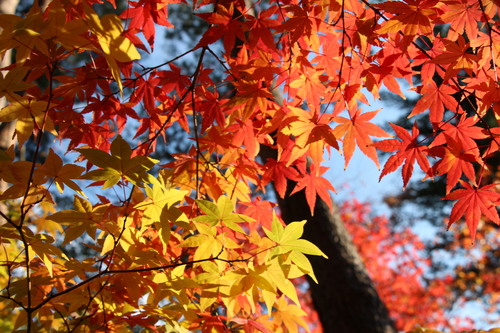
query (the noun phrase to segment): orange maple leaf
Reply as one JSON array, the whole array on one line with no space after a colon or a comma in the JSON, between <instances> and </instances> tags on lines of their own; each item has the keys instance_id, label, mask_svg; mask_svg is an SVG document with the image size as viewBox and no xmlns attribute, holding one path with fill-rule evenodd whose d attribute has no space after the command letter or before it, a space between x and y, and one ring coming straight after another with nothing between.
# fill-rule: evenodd
<instances>
[{"instance_id":1,"label":"orange maple leaf","mask_svg":"<svg viewBox=\"0 0 500 333\"><path fill-rule=\"evenodd\" d=\"M436 15L437 8L435 7L438 2L437 0L426 0L422 1L416 0L407 0L403 2L399 1L388 1L375 5L386 12L396 14L393 18L383 24L381 28L376 31L380 34L391 32L394 33L401 31L408 36L413 36L419 33L424 34L430 34L432 30L429 18Z\"/></svg>"},{"instance_id":2,"label":"orange maple leaf","mask_svg":"<svg viewBox=\"0 0 500 333\"><path fill-rule=\"evenodd\" d=\"M500 193L494 191L496 184L487 185L480 188L474 187L464 181L460 181L461 185L465 188L456 190L447 195L444 199L449 200L458 200L454 205L451 212L448 228L456 221L463 216L465 217L465 221L471 233L472 240L474 241L477 227L480 220L483 215L495 223L500 225L500 219L496 207L500 202Z\"/></svg>"},{"instance_id":3,"label":"orange maple leaf","mask_svg":"<svg viewBox=\"0 0 500 333\"><path fill-rule=\"evenodd\" d=\"M428 109L430 112L430 119L432 123L437 123L442 122L445 108L454 111L458 109L459 105L456 99L452 95L456 93L456 89L446 84L442 84L438 87L434 81L430 81L426 86L422 87L420 92L423 96L419 99L408 118L421 113Z\"/></svg>"},{"instance_id":4,"label":"orange maple leaf","mask_svg":"<svg viewBox=\"0 0 500 333\"><path fill-rule=\"evenodd\" d=\"M300 99L308 101L311 107L315 106L319 104L326 89L324 83L325 77L321 73L321 72L313 68L307 68L302 71L296 74L289 84L289 87L297 90L296 94Z\"/></svg>"},{"instance_id":5,"label":"orange maple leaf","mask_svg":"<svg viewBox=\"0 0 500 333\"><path fill-rule=\"evenodd\" d=\"M463 70L472 77L476 69L477 65L478 56L470 52L470 42L466 42L463 36L459 36L456 43L448 40L443 40L446 51L435 57L432 61L433 63L440 64L445 66L448 65L444 79L445 82Z\"/></svg>"},{"instance_id":6,"label":"orange maple leaf","mask_svg":"<svg viewBox=\"0 0 500 333\"><path fill-rule=\"evenodd\" d=\"M402 141L395 139L389 139L374 143L374 146L379 149L388 152L398 151L396 154L391 156L385 164L381 174L379 180L389 173L393 172L404 162L402 173L403 183L403 187L405 188L413 172L413 166L416 160L421 168L426 174L429 174L430 166L427 158L428 150L427 146L419 144L419 130L415 122L411 134L411 136L407 130L397 125L390 123L397 135Z\"/></svg>"},{"instance_id":7,"label":"orange maple leaf","mask_svg":"<svg viewBox=\"0 0 500 333\"><path fill-rule=\"evenodd\" d=\"M315 113L306 111L293 106L288 106L290 112L281 124L282 128L281 132L283 135L277 140L281 146L286 147L290 137L293 142L290 155L286 166L290 166L295 161L302 156L309 149L310 154L316 164L320 164L323 154L323 150L326 144L337 149L339 148L336 137L329 125L330 120L330 116L326 114L319 115Z\"/></svg>"},{"instance_id":8,"label":"orange maple leaf","mask_svg":"<svg viewBox=\"0 0 500 333\"><path fill-rule=\"evenodd\" d=\"M349 110L350 118L346 118L338 116L332 120L341 124L334 128L333 133L337 138L343 137L343 149L346 169L355 150L355 143L365 155L374 161L378 168L380 168L376 151L370 136L383 137L390 137L390 135L378 126L370 122L380 110L373 111L362 114L360 113L360 109L356 109L356 111Z\"/></svg>"},{"instance_id":9,"label":"orange maple leaf","mask_svg":"<svg viewBox=\"0 0 500 333\"><path fill-rule=\"evenodd\" d=\"M475 117L467 117L464 113L456 124L451 124L450 122L440 123L438 128L443 131L439 133L429 147L439 146L447 143L450 138L456 142L460 142L464 150L470 151L471 150L478 150L478 146L474 139L484 139L489 137L484 131L484 129L475 125L478 121L479 118Z\"/></svg>"},{"instance_id":10,"label":"orange maple leaf","mask_svg":"<svg viewBox=\"0 0 500 333\"><path fill-rule=\"evenodd\" d=\"M448 39L455 40L465 31L466 35L471 39L475 38L478 34L478 22L481 22L483 13L479 5L479 2L475 2L464 0L446 0L442 2L442 7L444 12L441 19L451 25L450 26L447 36Z\"/></svg>"}]
</instances>

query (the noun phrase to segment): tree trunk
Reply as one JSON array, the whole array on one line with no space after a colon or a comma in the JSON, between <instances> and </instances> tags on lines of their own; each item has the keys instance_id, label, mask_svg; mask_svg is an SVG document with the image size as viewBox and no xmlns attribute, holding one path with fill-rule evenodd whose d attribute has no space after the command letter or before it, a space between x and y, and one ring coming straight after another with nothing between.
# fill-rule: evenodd
<instances>
[{"instance_id":1,"label":"tree trunk","mask_svg":"<svg viewBox=\"0 0 500 333\"><path fill-rule=\"evenodd\" d=\"M303 190L291 196L287 196L279 201L282 217L287 224L293 221L307 220L303 237L318 246L329 258L328 260L318 256L309 257L319 284L309 281L314 306L319 316L324 332L329 333L393 333L397 332L385 306L375 288L340 216L338 207L334 204L334 212L330 211L328 205L318 197L313 217L311 215Z\"/></svg>"}]
</instances>

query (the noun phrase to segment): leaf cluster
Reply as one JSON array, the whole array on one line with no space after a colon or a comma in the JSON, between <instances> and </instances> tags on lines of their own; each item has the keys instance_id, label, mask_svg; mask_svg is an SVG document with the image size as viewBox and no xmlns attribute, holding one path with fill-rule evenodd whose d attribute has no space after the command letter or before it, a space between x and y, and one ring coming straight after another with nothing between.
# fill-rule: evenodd
<instances>
[{"instance_id":1,"label":"leaf cluster","mask_svg":"<svg viewBox=\"0 0 500 333\"><path fill-rule=\"evenodd\" d=\"M498 155L498 18L496 2L442 0L369 3L364 1L258 1L250 8L242 1L127 1L124 12L103 14L95 9L100 0L53 0L45 10L34 5L25 15L0 14L0 58L13 50L16 61L0 72L0 95L8 104L0 110L0 122L12 122L15 127L15 144L0 154L1 214L0 238L2 311L11 311L14 330L91 331L130 330L136 326L151 330L199 331L292 332L307 328L292 279L306 275L315 277L306 255L324 255L317 247L301 238L305 221L283 225L271 202L257 199L273 182L279 196L304 190L312 214L318 197L328 203L332 185L323 177L325 153L343 153L346 169L357 147L378 166L377 149L391 154L382 170L381 177L402 167L403 184L409 183L416 162L427 178L446 176L445 200L455 201L447 226L464 218L473 241L481 220L500 222L497 209L500 195L487 160ZM157 25L176 30L168 17L168 6L180 2L207 25L193 49L148 68L140 62L143 53L153 49ZM423 136L416 122L411 131L392 124L393 137L372 122L379 111L369 110L368 95L377 99L384 88L404 98L400 82L405 79L421 97L407 117L428 113L432 132ZM160 143L170 145L168 130L174 126L187 133L192 143L187 149L173 153L169 161L152 158ZM56 243L57 238L65 244L84 239L94 255L83 258L70 258ZM45 160L39 153L44 133L51 133L65 148L51 149ZM57 191L75 196L72 209L60 210L51 193ZM31 137L35 149L30 162L16 157L14 150L22 150ZM188 74L175 62L194 56L196 66ZM276 151L276 156L260 157L264 147ZM462 102L475 98L472 109L463 110ZM67 153L75 154L71 164L60 156ZM225 72L214 77L214 63ZM76 56L80 62L68 62Z\"/></svg>"}]
</instances>

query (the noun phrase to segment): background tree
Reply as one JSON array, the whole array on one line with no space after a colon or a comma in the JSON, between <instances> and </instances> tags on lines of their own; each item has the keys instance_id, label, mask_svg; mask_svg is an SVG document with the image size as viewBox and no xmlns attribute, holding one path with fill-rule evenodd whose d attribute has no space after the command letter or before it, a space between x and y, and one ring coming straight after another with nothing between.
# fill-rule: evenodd
<instances>
[{"instance_id":1,"label":"background tree","mask_svg":"<svg viewBox=\"0 0 500 333\"><path fill-rule=\"evenodd\" d=\"M10 103L0 111L0 122L15 122L16 145L1 152L1 179L9 185L0 196L10 209L2 215L2 295L6 310L17 310L16 330L104 331L136 328L210 331L294 331L307 326L292 279L307 275L318 280L306 255L327 256L316 246L301 238L305 221L282 223L270 202L256 199L272 182L282 202L282 217L303 216L311 230L326 230L313 220L328 211L330 185L322 176L324 151L342 150L347 168L356 145L378 165L375 148L392 153L381 172L383 176L403 165L404 186L409 182L416 161L426 176L447 175L445 199L456 200L450 215L451 224L464 217L474 241L479 220L486 218L499 223L496 207L500 197L494 184L483 183L486 160L497 153L496 128L497 55L492 42L497 36L498 8L492 3L475 2L471 5L444 1L372 4L357 2L256 2L257 15L249 15L250 8L242 1L188 3L192 11L210 25L193 49L153 67L136 67L141 53L154 47L155 23L173 28L167 17L168 2L128 2L124 12L111 13L96 0L74 1L56 0L45 9L35 5L23 16L5 15L1 17L0 54L15 50L15 62L2 77L0 92ZM374 143L371 137L389 137L388 133L370 122L377 111L363 112L360 103L366 103L365 91L377 98L382 85L403 97L397 79L411 80L416 74L422 77L416 89L423 97L409 116L429 112L433 131L422 139L417 124L409 131L392 124L398 138ZM159 161L152 157L161 139L170 145L169 128L180 127L194 143L187 150L171 153L173 160ZM351 268L362 266L339 219L331 218L337 225L332 242L319 245L331 252L330 244L342 245L333 254L349 249ZM54 242L59 237L64 245L84 238L91 252L86 258L70 258ZM57 212L51 189L74 194L74 208ZM43 135L49 132L64 142L64 148L41 155ZM467 114L457 102L471 97L471 88L477 98L474 114ZM31 138L35 148L30 161L20 160L16 155ZM194 56L195 67L185 73L174 61ZM376 294L363 268L359 280L372 295ZM475 24L463 25L456 15L470 14ZM64 163L60 153L71 152L78 163ZM215 80L209 64L216 64L225 71ZM379 318L376 326L392 331L391 323ZM259 151L273 149L276 153L259 160ZM438 33L441 25L449 25L447 37ZM426 46L419 45L420 34L432 42ZM276 100L276 89L283 89L283 100ZM293 203L308 203L299 213ZM485 140L483 151L477 145L477 139ZM213 46L222 38L221 52ZM83 186L101 188L96 194ZM81 62L66 61L77 55ZM436 84L434 73L443 79ZM235 53L236 41L243 43Z\"/></svg>"}]
</instances>

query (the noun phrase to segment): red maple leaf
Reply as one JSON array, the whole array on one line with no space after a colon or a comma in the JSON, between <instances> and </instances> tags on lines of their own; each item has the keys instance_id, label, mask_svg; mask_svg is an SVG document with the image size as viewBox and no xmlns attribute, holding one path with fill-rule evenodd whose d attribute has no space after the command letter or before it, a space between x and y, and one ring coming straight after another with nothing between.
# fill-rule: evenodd
<instances>
[{"instance_id":1,"label":"red maple leaf","mask_svg":"<svg viewBox=\"0 0 500 333\"><path fill-rule=\"evenodd\" d=\"M330 182L320 175L330 168L324 167L320 167L318 174L315 170L315 165L313 164L309 167L311 167L310 172L302 175L291 194L292 195L297 192L305 188L306 199L311 211L311 215L313 215L316 202L316 198L317 194L332 210L332 201L328 190L336 192L334 188Z\"/></svg>"},{"instance_id":2,"label":"red maple leaf","mask_svg":"<svg viewBox=\"0 0 500 333\"><path fill-rule=\"evenodd\" d=\"M263 184L264 186L273 180L276 191L281 198L285 197L287 186L287 179L296 180L299 174L297 170L293 167L287 167L286 163L277 161L273 159L269 159L265 165L266 170L262 178Z\"/></svg>"},{"instance_id":3,"label":"red maple leaf","mask_svg":"<svg viewBox=\"0 0 500 333\"><path fill-rule=\"evenodd\" d=\"M491 134L491 141L488 147L485 151L483 155L483 159L489 157L493 154L500 150L500 127L496 127L494 128L490 128L489 131Z\"/></svg>"},{"instance_id":4,"label":"red maple leaf","mask_svg":"<svg viewBox=\"0 0 500 333\"><path fill-rule=\"evenodd\" d=\"M221 6L217 6L217 12L211 13L200 13L196 15L211 24L210 28L205 32L195 48L199 48L207 46L216 42L222 40L225 48L226 52L230 53L234 48L236 40L246 41L247 39L243 28L243 24L239 17L234 17L234 8L232 5L228 8Z\"/></svg>"},{"instance_id":5,"label":"red maple leaf","mask_svg":"<svg viewBox=\"0 0 500 333\"><path fill-rule=\"evenodd\" d=\"M494 191L496 184L487 185L480 188L474 187L464 181L460 181L461 185L465 188L456 190L447 195L444 199L449 200L458 200L454 205L451 212L448 228L456 221L463 216L465 217L465 221L471 233L472 240L474 241L477 227L480 220L483 215L495 223L500 225L500 219L496 207L500 202L500 193Z\"/></svg>"},{"instance_id":6,"label":"red maple leaf","mask_svg":"<svg viewBox=\"0 0 500 333\"><path fill-rule=\"evenodd\" d=\"M420 167L428 176L430 172L430 166L427 158L428 152L428 147L419 143L419 130L416 123L414 123L411 136L407 130L397 125L390 123L396 134L402 141L395 139L389 139L374 143L374 146L379 149L388 152L397 152L396 154L391 156L385 164L381 174L379 180L389 173L394 172L400 165L404 163L402 172L403 184L404 189L412 175L415 161L417 161Z\"/></svg>"},{"instance_id":7,"label":"red maple leaf","mask_svg":"<svg viewBox=\"0 0 500 333\"><path fill-rule=\"evenodd\" d=\"M132 103L136 104L142 101L143 105L146 110L152 110L155 108L156 98L162 90L158 85L160 80L155 74L154 70L149 76L145 77L139 77L135 80L134 87L130 100Z\"/></svg>"},{"instance_id":8,"label":"red maple leaf","mask_svg":"<svg viewBox=\"0 0 500 333\"><path fill-rule=\"evenodd\" d=\"M360 114L360 109L356 109L356 111L349 111L350 115L350 119L342 117L336 117L332 120L339 123L342 123L333 130L334 136L338 138L343 137L343 147L346 169L355 150L355 142L362 152L367 156L374 161L378 168L379 166L377 154L370 136L383 137L389 137L391 136L378 126L370 122L380 110Z\"/></svg>"},{"instance_id":9,"label":"red maple leaf","mask_svg":"<svg viewBox=\"0 0 500 333\"><path fill-rule=\"evenodd\" d=\"M130 8L127 8L119 17L123 19L131 19L128 29L136 29L142 32L150 45L151 49L154 49L155 29L155 23L167 27L174 27L167 19L168 15L168 4L173 3L172 1L158 0L141 0L137 2L129 2Z\"/></svg>"},{"instance_id":10,"label":"red maple leaf","mask_svg":"<svg viewBox=\"0 0 500 333\"><path fill-rule=\"evenodd\" d=\"M448 139L446 138L452 138L455 142L459 142L465 150L477 150L477 144L473 139L482 139L490 137L485 133L483 128L474 125L478 122L478 118L474 117L467 117L463 114L456 125L452 124L448 122L439 124L439 128L443 131L438 134L434 140L429 146L430 147L438 146L447 143Z\"/></svg>"},{"instance_id":11,"label":"red maple leaf","mask_svg":"<svg viewBox=\"0 0 500 333\"><path fill-rule=\"evenodd\" d=\"M248 216L254 219L260 223L249 223L249 230L255 230L261 227L271 230L272 228L272 223L274 216L274 208L276 204L266 200L262 200L258 195L255 199L250 202L241 202L240 205L243 214Z\"/></svg>"},{"instance_id":12,"label":"red maple leaf","mask_svg":"<svg viewBox=\"0 0 500 333\"><path fill-rule=\"evenodd\" d=\"M443 146L432 148L432 154L442 158L433 166L433 170L435 170L435 175L440 175L447 174L446 193L449 193L454 186L459 182L460 178L463 174L476 186L474 168L472 163L475 162L482 164L482 160L479 158L477 150L473 151L464 150L462 143L457 142L451 138L447 138L448 145L445 147Z\"/></svg>"}]
</instances>

